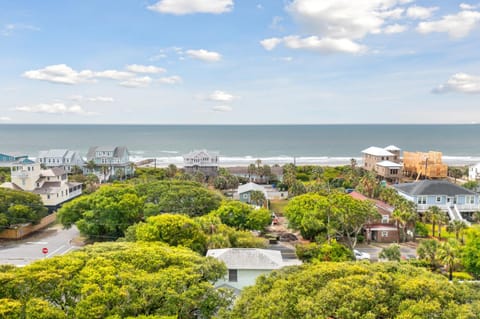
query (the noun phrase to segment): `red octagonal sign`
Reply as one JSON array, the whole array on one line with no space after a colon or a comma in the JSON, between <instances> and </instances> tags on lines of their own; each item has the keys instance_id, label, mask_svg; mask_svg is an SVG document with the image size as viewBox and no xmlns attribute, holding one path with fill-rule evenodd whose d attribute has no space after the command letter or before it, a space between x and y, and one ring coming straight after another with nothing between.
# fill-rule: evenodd
<instances>
[{"instance_id":1,"label":"red octagonal sign","mask_svg":"<svg viewBox=\"0 0 480 319\"><path fill-rule=\"evenodd\" d=\"M42 247L42 252L43 254L47 254L48 252L48 248L44 247L43 249Z\"/></svg>"}]
</instances>

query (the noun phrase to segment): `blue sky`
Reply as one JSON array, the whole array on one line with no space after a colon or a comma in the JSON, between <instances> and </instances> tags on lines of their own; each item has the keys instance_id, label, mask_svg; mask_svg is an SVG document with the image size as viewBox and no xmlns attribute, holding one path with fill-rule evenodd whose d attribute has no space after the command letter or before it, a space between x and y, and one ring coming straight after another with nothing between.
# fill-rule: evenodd
<instances>
[{"instance_id":1,"label":"blue sky","mask_svg":"<svg viewBox=\"0 0 480 319\"><path fill-rule=\"evenodd\" d=\"M377 0L181 0L111 1L107 0L17 1L0 0L0 123L104 123L217 124L404 123L480 123L480 3L455 1Z\"/></svg>"}]
</instances>

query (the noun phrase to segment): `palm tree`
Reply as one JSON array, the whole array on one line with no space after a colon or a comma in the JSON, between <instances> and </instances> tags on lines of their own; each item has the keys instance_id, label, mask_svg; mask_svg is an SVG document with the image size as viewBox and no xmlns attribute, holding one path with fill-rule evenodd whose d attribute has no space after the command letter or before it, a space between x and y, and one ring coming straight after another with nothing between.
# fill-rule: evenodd
<instances>
[{"instance_id":1,"label":"palm tree","mask_svg":"<svg viewBox=\"0 0 480 319\"><path fill-rule=\"evenodd\" d=\"M476 222L480 222L480 211L476 211L475 213L474 211L472 218L473 216L473 218Z\"/></svg>"},{"instance_id":2,"label":"palm tree","mask_svg":"<svg viewBox=\"0 0 480 319\"><path fill-rule=\"evenodd\" d=\"M439 217L442 213L441 209L437 206L430 206L424 215L426 222L428 222L432 223L432 237L436 236L435 235L435 229L437 222L441 217Z\"/></svg>"},{"instance_id":3,"label":"palm tree","mask_svg":"<svg viewBox=\"0 0 480 319\"><path fill-rule=\"evenodd\" d=\"M91 174L92 173L98 168L98 166L93 159L89 161L88 161L85 166Z\"/></svg>"},{"instance_id":4,"label":"palm tree","mask_svg":"<svg viewBox=\"0 0 480 319\"><path fill-rule=\"evenodd\" d=\"M249 165L247 169L249 180L250 182L251 180L251 176L256 173L256 168L255 163L254 165L253 163Z\"/></svg>"},{"instance_id":5,"label":"palm tree","mask_svg":"<svg viewBox=\"0 0 480 319\"><path fill-rule=\"evenodd\" d=\"M437 224L438 222L438 239L441 239L441 234L442 226L448 223L448 219L447 215L442 212L441 212L438 217Z\"/></svg>"},{"instance_id":6,"label":"palm tree","mask_svg":"<svg viewBox=\"0 0 480 319\"><path fill-rule=\"evenodd\" d=\"M441 244L438 251L438 256L440 260L447 268L449 272L449 280L451 281L453 278L453 272L455 265L459 263L459 259L460 249L457 241L453 239L449 239L448 241Z\"/></svg>"},{"instance_id":7,"label":"palm tree","mask_svg":"<svg viewBox=\"0 0 480 319\"><path fill-rule=\"evenodd\" d=\"M417 253L420 258L420 259L427 260L429 263L432 271L436 269L437 265L437 259L438 249L439 245L437 240L433 239L429 239L421 241L417 249Z\"/></svg>"},{"instance_id":8,"label":"palm tree","mask_svg":"<svg viewBox=\"0 0 480 319\"><path fill-rule=\"evenodd\" d=\"M455 234L456 240L459 240L459 236L461 232L462 234L462 238L461 242L463 243L463 230L467 229L468 228L467 224L463 221L459 220L453 220L452 222L451 220L447 227L447 231L456 233Z\"/></svg>"},{"instance_id":9,"label":"palm tree","mask_svg":"<svg viewBox=\"0 0 480 319\"><path fill-rule=\"evenodd\" d=\"M258 206L262 206L263 204L266 200L265 196L263 192L256 190L254 190L250 192L250 202L254 203Z\"/></svg>"}]
</instances>

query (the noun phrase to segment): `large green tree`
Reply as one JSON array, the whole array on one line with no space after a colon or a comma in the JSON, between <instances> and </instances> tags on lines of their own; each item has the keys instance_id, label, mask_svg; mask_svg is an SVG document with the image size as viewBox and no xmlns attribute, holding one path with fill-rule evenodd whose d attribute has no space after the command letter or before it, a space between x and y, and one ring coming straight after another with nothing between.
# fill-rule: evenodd
<instances>
[{"instance_id":1,"label":"large green tree","mask_svg":"<svg viewBox=\"0 0 480 319\"><path fill-rule=\"evenodd\" d=\"M466 233L465 245L463 249L462 261L463 265L468 272L475 276L475 278L480 279L480 229L478 226L470 228Z\"/></svg>"},{"instance_id":2,"label":"large green tree","mask_svg":"<svg viewBox=\"0 0 480 319\"><path fill-rule=\"evenodd\" d=\"M214 288L212 284L226 273L226 265L214 259L202 257L186 248L174 248L162 243L108 243L96 244L66 255L39 261L23 268L14 268L0 272L0 318L18 319L29 318L76 318L80 319L140 317L145 318L158 318L162 316L174 316L174 318L210 318L220 307L228 305L230 301L230 294Z\"/></svg>"},{"instance_id":3,"label":"large green tree","mask_svg":"<svg viewBox=\"0 0 480 319\"><path fill-rule=\"evenodd\" d=\"M27 223L38 223L40 219L46 216L48 211L43 205L42 201L39 195L21 191L4 188L0 188L0 230L5 227L10 227L11 225Z\"/></svg>"},{"instance_id":4,"label":"large green tree","mask_svg":"<svg viewBox=\"0 0 480 319\"><path fill-rule=\"evenodd\" d=\"M438 318L442 319L477 318L480 310L480 297L478 287L474 288L467 283L449 283L445 277L431 273L427 270L399 263L324 263L308 264L298 267L285 268L259 278L254 286L245 289L240 297L236 302L232 311L223 314L223 318L235 319L246 318L254 319L273 318L340 318L344 319L363 318Z\"/></svg>"},{"instance_id":5,"label":"large green tree","mask_svg":"<svg viewBox=\"0 0 480 319\"><path fill-rule=\"evenodd\" d=\"M138 193L133 186L124 184L114 184L110 186L104 186L94 193L76 199L64 205L58 212L58 219L66 228L76 224L81 233L92 239L99 241L110 240L123 236L126 229L131 225L141 220L143 216L144 199L138 195Z\"/></svg>"},{"instance_id":6,"label":"large green tree","mask_svg":"<svg viewBox=\"0 0 480 319\"><path fill-rule=\"evenodd\" d=\"M234 228L245 230L262 230L271 223L271 213L266 209L255 209L244 203L237 201L231 200L229 201L223 201L220 207L216 210L212 212L213 215L218 216L223 223Z\"/></svg>"}]
</instances>

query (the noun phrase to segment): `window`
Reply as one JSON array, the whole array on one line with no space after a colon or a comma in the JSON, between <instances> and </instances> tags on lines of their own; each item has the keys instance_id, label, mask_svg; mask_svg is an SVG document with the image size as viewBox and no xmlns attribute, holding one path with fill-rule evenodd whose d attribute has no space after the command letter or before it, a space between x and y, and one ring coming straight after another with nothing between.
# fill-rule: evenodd
<instances>
[{"instance_id":1,"label":"window","mask_svg":"<svg viewBox=\"0 0 480 319\"><path fill-rule=\"evenodd\" d=\"M475 200L474 202L474 196L466 196L465 201L466 204L474 204Z\"/></svg>"},{"instance_id":2,"label":"window","mask_svg":"<svg viewBox=\"0 0 480 319\"><path fill-rule=\"evenodd\" d=\"M238 273L236 269L229 269L228 274L228 281L231 282L237 282L238 280Z\"/></svg>"},{"instance_id":3,"label":"window","mask_svg":"<svg viewBox=\"0 0 480 319\"><path fill-rule=\"evenodd\" d=\"M246 199L248 199L248 195L246 192L244 195L243 193L243 198Z\"/></svg>"},{"instance_id":4,"label":"window","mask_svg":"<svg viewBox=\"0 0 480 319\"><path fill-rule=\"evenodd\" d=\"M417 204L426 204L427 198L426 196L418 196L417 199Z\"/></svg>"},{"instance_id":5,"label":"window","mask_svg":"<svg viewBox=\"0 0 480 319\"><path fill-rule=\"evenodd\" d=\"M382 215L382 221L380 221L384 224L389 223L389 215Z\"/></svg>"},{"instance_id":6,"label":"window","mask_svg":"<svg viewBox=\"0 0 480 319\"><path fill-rule=\"evenodd\" d=\"M382 237L388 237L388 231L382 231L381 234Z\"/></svg>"},{"instance_id":7,"label":"window","mask_svg":"<svg viewBox=\"0 0 480 319\"><path fill-rule=\"evenodd\" d=\"M442 196L436 196L436 202L439 203L440 203L442 198L440 197Z\"/></svg>"},{"instance_id":8,"label":"window","mask_svg":"<svg viewBox=\"0 0 480 319\"><path fill-rule=\"evenodd\" d=\"M398 169L390 169L390 174L393 175L398 175L399 171Z\"/></svg>"}]
</instances>

